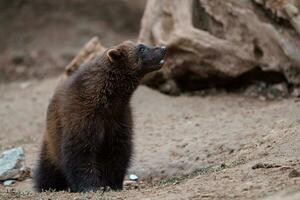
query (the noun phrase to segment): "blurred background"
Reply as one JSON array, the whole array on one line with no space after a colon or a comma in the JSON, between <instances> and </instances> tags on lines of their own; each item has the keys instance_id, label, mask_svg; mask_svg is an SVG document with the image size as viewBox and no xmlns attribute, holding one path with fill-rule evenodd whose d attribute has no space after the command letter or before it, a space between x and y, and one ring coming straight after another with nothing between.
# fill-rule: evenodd
<instances>
[{"instance_id":1,"label":"blurred background","mask_svg":"<svg viewBox=\"0 0 300 200\"><path fill-rule=\"evenodd\" d=\"M100 0L92 0L87 2L83 0L66 1L54 0L48 0L44 1L36 0L0 0L0 7L0 82L23 80L31 78L39 78L52 77L62 72L64 68L72 59L85 43L95 36L98 36L102 43L106 46L111 46L129 39L136 40L139 32L140 24L145 5L146 0L135 0L131 1L115 0L110 1Z\"/></svg>"},{"instance_id":2,"label":"blurred background","mask_svg":"<svg viewBox=\"0 0 300 200\"><path fill-rule=\"evenodd\" d=\"M219 1L196 0L182 1L150 1L146 9L146 0L114 0L110 1L100 0L92 0L88 2L81 0L68 1L12 0L0 0L0 82L7 82L24 80L34 78L40 79L55 76L61 73L79 51L92 37L97 36L101 44L105 48L119 43L125 40L132 40L154 45L166 45L169 49L168 59L164 69L145 78L143 83L164 93L172 95L178 95L184 93L202 95L213 93L217 90L229 92L239 92L264 99L278 99L289 96L299 96L300 74L300 44L299 2L295 0L258 0L238 1L230 0L225 2Z\"/></svg>"}]
</instances>

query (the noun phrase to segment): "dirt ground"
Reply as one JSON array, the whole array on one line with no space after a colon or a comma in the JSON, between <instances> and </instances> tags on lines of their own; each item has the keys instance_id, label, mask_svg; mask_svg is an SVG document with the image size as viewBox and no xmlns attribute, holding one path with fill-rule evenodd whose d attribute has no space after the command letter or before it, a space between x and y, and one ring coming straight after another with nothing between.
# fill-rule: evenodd
<instances>
[{"instance_id":1,"label":"dirt ground","mask_svg":"<svg viewBox=\"0 0 300 200\"><path fill-rule=\"evenodd\" d=\"M11 187L0 186L0 199L99 199L103 198L112 199L259 199L263 198L272 199L300 199L300 178L289 178L289 173L294 169L300 169L300 101L292 98L279 101L264 101L234 94L220 94L203 97L195 96L186 96L172 97L161 94L144 86L140 86L133 98L132 105L134 110L135 124L135 155L129 173L134 173L140 177L140 181L137 187L118 192L77 194L63 193L49 193L38 194L33 192L31 179L16 183ZM0 85L0 150L21 146L26 150L26 164L34 170L37 157L45 124L45 113L49 99L57 83L58 78L50 78L42 80L31 79L23 82L15 82ZM272 168L265 168L251 169L258 163L279 165Z\"/></svg>"}]
</instances>

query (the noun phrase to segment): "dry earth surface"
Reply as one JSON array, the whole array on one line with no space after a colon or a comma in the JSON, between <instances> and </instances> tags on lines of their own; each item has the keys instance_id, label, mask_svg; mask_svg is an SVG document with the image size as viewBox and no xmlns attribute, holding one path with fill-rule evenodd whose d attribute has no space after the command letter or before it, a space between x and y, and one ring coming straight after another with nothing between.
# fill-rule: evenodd
<instances>
[{"instance_id":1,"label":"dry earth surface","mask_svg":"<svg viewBox=\"0 0 300 200\"><path fill-rule=\"evenodd\" d=\"M220 93L204 97L183 95L178 97L166 96L141 85L134 97L132 103L135 116L135 155L129 173L137 174L140 178L138 185L120 192L94 193L81 194L62 192L33 193L31 177L24 181L15 183L12 187L5 187L0 184L0 199L102 199L260 199L275 200L279 199L296 200L300 199L300 178L289 178L289 173L294 169L300 170L300 100L291 98L278 101L263 101L235 94ZM87 40L97 35L106 47L116 44L126 39L136 39L143 5L136 9L136 1L93 1L100 4L86 4L83 0L73 1L73 6L65 6L66 1L37 1L21 1L22 6L16 1L3 1L2 4L11 3L14 7L2 7L0 21L3 28L0 34L1 43L0 52L0 151L19 146L25 148L27 165L34 170L44 128L47 105L58 79L53 77L60 73ZM251 169L258 163L269 164L270 168ZM123 19L119 18L120 13L124 14L131 13L131 15ZM117 3L109 10L111 2ZM116 8L125 12L115 12ZM127 27L128 23L135 27ZM117 23L112 26L112 20ZM129 28L124 33L124 27Z\"/></svg>"},{"instance_id":2,"label":"dry earth surface","mask_svg":"<svg viewBox=\"0 0 300 200\"><path fill-rule=\"evenodd\" d=\"M140 178L138 186L121 192L93 193L79 194L64 192L48 192L40 194L34 193L32 189L32 179L28 179L22 182L18 182L11 187L0 186L0 199L156 199L284 199L300 199L300 178L288 178L292 169L300 169L300 101L292 98L279 101L264 101L233 94L225 94L212 95L204 97L183 95L178 97L166 96L141 85L135 94L132 103L135 116L135 155L129 173L137 174ZM24 82L15 82L0 85L0 145L1 151L13 147L21 146L25 148L27 165L34 170L44 128L46 110L49 99L59 79L53 78L43 80L36 80L32 79ZM270 164L271 168L265 168L251 169L258 163Z\"/></svg>"}]
</instances>

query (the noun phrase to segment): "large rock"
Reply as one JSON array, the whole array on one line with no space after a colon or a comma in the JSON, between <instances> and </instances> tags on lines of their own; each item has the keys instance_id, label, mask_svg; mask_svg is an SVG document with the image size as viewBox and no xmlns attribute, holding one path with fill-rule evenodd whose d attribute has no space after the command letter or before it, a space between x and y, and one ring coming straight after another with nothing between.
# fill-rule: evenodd
<instances>
[{"instance_id":1,"label":"large rock","mask_svg":"<svg viewBox=\"0 0 300 200\"><path fill-rule=\"evenodd\" d=\"M99 40L98 37L94 37L88 41L85 45L77 54L73 59L66 67L64 72L63 79L67 78L68 77L76 71L80 66L81 65L90 61L98 55L104 52L105 51L105 47L103 46L102 45Z\"/></svg>"},{"instance_id":2,"label":"large rock","mask_svg":"<svg viewBox=\"0 0 300 200\"><path fill-rule=\"evenodd\" d=\"M239 84L248 79L252 80L257 78L272 82L285 82L295 86L300 85L300 17L299 13L300 3L295 0L246 0L242 1L232 0L160 0L149 0L142 20L139 42L155 45L166 45L169 50L167 61L163 70L147 77L144 83L158 87L166 88L163 84L172 85L181 89L199 89L205 87L239 83ZM174 88L169 87L171 92Z\"/></svg>"},{"instance_id":3,"label":"large rock","mask_svg":"<svg viewBox=\"0 0 300 200\"><path fill-rule=\"evenodd\" d=\"M23 149L20 147L12 149L3 152L0 156L0 181L4 181L10 179L16 179L21 180L25 178L29 175L30 171L29 170L25 165L25 157Z\"/></svg>"}]
</instances>

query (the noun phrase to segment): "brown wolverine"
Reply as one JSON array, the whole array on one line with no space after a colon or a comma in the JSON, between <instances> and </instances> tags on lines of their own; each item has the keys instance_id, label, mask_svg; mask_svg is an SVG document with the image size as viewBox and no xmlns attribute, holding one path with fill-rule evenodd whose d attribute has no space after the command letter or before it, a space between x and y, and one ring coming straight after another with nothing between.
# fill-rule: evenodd
<instances>
[{"instance_id":1,"label":"brown wolverine","mask_svg":"<svg viewBox=\"0 0 300 200\"><path fill-rule=\"evenodd\" d=\"M151 47L141 44L137 45L131 42L125 42L106 51L88 63L83 65L66 80L61 83L57 88L48 107L47 118L47 127L43 142L37 170L34 178L37 191L54 190L58 191L70 189L73 192L81 192L97 190L101 187L109 187L115 190L122 189L124 177L129 164L132 153L132 120L130 104L130 98L137 87L140 79L147 73L161 68L166 51L165 47Z\"/></svg>"}]
</instances>

